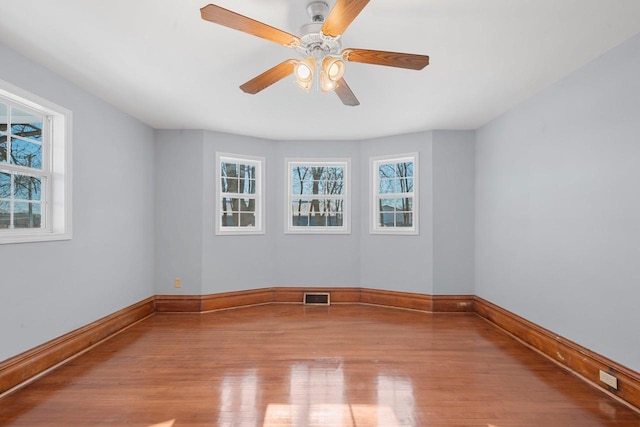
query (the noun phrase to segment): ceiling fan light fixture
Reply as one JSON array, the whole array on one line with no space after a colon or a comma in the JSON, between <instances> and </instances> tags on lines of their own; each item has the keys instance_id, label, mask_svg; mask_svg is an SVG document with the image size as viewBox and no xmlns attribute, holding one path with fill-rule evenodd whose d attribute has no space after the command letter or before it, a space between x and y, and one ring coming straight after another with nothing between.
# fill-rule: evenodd
<instances>
[{"instance_id":1,"label":"ceiling fan light fixture","mask_svg":"<svg viewBox=\"0 0 640 427\"><path fill-rule=\"evenodd\" d=\"M295 80L298 85L304 90L309 91L313 83L313 78L315 65L315 61L311 58L307 58L297 62L294 71Z\"/></svg>"},{"instance_id":2,"label":"ceiling fan light fixture","mask_svg":"<svg viewBox=\"0 0 640 427\"><path fill-rule=\"evenodd\" d=\"M332 57L328 56L323 59L322 67L325 72L330 80L336 82L340 80L343 76L345 71L345 65L344 61L339 58Z\"/></svg>"},{"instance_id":3,"label":"ceiling fan light fixture","mask_svg":"<svg viewBox=\"0 0 640 427\"><path fill-rule=\"evenodd\" d=\"M345 63L341 59L328 56L323 59L322 66L320 73L320 85L323 92L331 92L337 88L337 82L343 77L345 70Z\"/></svg>"},{"instance_id":4,"label":"ceiling fan light fixture","mask_svg":"<svg viewBox=\"0 0 640 427\"><path fill-rule=\"evenodd\" d=\"M337 87L337 81L332 80L324 69L323 68L320 72L320 85L323 92L329 92L334 91Z\"/></svg>"}]
</instances>

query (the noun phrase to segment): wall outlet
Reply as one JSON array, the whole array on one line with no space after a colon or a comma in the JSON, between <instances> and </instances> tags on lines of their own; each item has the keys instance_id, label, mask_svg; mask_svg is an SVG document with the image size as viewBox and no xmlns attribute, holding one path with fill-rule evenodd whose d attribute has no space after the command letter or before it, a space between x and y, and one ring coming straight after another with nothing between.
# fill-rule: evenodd
<instances>
[{"instance_id":1,"label":"wall outlet","mask_svg":"<svg viewBox=\"0 0 640 427\"><path fill-rule=\"evenodd\" d=\"M615 389L618 389L618 381L616 377L608 373L601 370L599 370L599 377L600 381Z\"/></svg>"},{"instance_id":2,"label":"wall outlet","mask_svg":"<svg viewBox=\"0 0 640 427\"><path fill-rule=\"evenodd\" d=\"M175 278L174 281L174 287L177 288L181 288L182 286L182 280L179 278Z\"/></svg>"}]
</instances>

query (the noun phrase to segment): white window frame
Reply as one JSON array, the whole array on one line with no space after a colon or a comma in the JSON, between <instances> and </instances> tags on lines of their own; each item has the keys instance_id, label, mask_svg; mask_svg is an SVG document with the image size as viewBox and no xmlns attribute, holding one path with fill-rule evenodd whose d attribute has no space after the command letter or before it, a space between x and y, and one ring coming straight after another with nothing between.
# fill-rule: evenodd
<instances>
[{"instance_id":1,"label":"white window frame","mask_svg":"<svg viewBox=\"0 0 640 427\"><path fill-rule=\"evenodd\" d=\"M351 179L350 175L351 165L351 160L348 158L285 158L285 171L286 175L285 184L285 216L285 234L351 234L350 217L351 204L350 189ZM322 227L300 226L293 226L292 200L302 197L298 194L292 194L292 171L295 166L318 167L342 167L344 172L343 175L343 193L340 195L316 195L304 197L310 199L318 198L323 199L339 199L343 200L343 222L341 226L326 226Z\"/></svg>"},{"instance_id":2,"label":"white window frame","mask_svg":"<svg viewBox=\"0 0 640 427\"><path fill-rule=\"evenodd\" d=\"M265 234L264 217L264 173L265 158L246 155L216 152L216 184L215 235L248 235ZM223 196L222 179L221 162L244 164L255 166L256 170L255 194L237 194L227 193L228 197L249 198L255 200L255 226L222 226L223 210L221 201Z\"/></svg>"},{"instance_id":3,"label":"white window frame","mask_svg":"<svg viewBox=\"0 0 640 427\"><path fill-rule=\"evenodd\" d=\"M416 151L412 153L380 156L370 158L370 234L407 235L419 235L419 155ZM401 163L403 162L413 162L413 192L409 193L380 193L379 165L393 163ZM379 202L380 198L402 198L408 196L414 199L412 207L413 219L411 227L381 227L378 220L380 215Z\"/></svg>"},{"instance_id":4,"label":"white window frame","mask_svg":"<svg viewBox=\"0 0 640 427\"><path fill-rule=\"evenodd\" d=\"M41 191L42 196L41 211L43 224L40 228L0 229L0 244L4 244L49 241L62 240L68 240L72 238L72 182L71 171L72 149L72 112L56 104L0 79L0 102L30 112L43 116L42 143L42 170L37 170L22 166L12 165L8 163L0 163L0 169L4 172L42 176L43 180Z\"/></svg>"}]
</instances>

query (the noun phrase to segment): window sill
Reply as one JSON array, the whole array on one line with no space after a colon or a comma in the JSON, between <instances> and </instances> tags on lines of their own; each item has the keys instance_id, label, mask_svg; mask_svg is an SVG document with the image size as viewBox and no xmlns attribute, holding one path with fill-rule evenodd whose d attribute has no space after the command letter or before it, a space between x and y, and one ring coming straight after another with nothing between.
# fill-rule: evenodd
<instances>
[{"instance_id":1,"label":"window sill","mask_svg":"<svg viewBox=\"0 0 640 427\"><path fill-rule=\"evenodd\" d=\"M62 233L40 232L10 232L0 232L0 245L5 244L33 243L40 242L54 241L71 240L72 238L71 233Z\"/></svg>"}]
</instances>

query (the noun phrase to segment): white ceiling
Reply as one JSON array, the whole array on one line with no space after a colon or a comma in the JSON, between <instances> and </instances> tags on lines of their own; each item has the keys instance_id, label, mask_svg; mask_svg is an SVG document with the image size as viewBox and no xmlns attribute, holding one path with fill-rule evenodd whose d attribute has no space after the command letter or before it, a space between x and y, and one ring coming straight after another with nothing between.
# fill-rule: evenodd
<instances>
[{"instance_id":1,"label":"white ceiling","mask_svg":"<svg viewBox=\"0 0 640 427\"><path fill-rule=\"evenodd\" d=\"M343 35L343 47L385 50L430 55L430 64L422 72L350 62L344 77L362 104L356 107L343 106L336 94L304 93L288 77L256 95L244 94L238 86L287 58L295 57L295 51L256 37L201 20L199 9L210 2L294 34L308 19L304 0L0 0L0 40L151 126L160 129L206 129L272 139L360 139L434 129L475 129L640 31L640 0L372 0Z\"/></svg>"}]
</instances>

